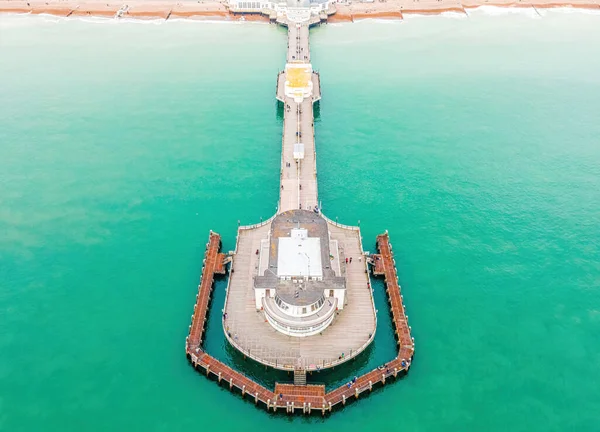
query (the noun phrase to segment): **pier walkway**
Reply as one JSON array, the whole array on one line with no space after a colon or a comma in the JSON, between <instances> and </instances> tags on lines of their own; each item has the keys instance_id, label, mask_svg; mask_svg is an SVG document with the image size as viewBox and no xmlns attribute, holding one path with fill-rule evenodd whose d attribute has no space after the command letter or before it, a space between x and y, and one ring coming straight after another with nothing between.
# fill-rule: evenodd
<instances>
[{"instance_id":1,"label":"pier walkway","mask_svg":"<svg viewBox=\"0 0 600 432\"><path fill-rule=\"evenodd\" d=\"M395 263L392 252L392 247L389 241L388 233L377 236L377 242L380 261L382 262L387 292L399 347L399 357L406 359L412 358L414 351L414 341L411 336L410 327L408 324L408 318L406 315L398 279Z\"/></svg>"},{"instance_id":2,"label":"pier walkway","mask_svg":"<svg viewBox=\"0 0 600 432\"><path fill-rule=\"evenodd\" d=\"M209 237L209 242L207 243L204 257L201 281L198 287L198 291L190 328L189 335L186 340L186 351L191 351L195 350L201 346L204 333L207 313L211 296L215 273L224 273L224 269L223 265L224 255L219 253L221 245L221 240L220 235L211 231Z\"/></svg>"},{"instance_id":3,"label":"pier walkway","mask_svg":"<svg viewBox=\"0 0 600 432\"><path fill-rule=\"evenodd\" d=\"M320 99L320 87L318 74L314 73L310 63L309 30L307 25L289 23L288 28L288 49L286 70L279 74L277 84L277 97L284 105L284 122L283 129L279 209L280 213L294 209L300 209L311 210L318 206L317 193L317 175L314 130L313 103Z\"/></svg>"},{"instance_id":4,"label":"pier walkway","mask_svg":"<svg viewBox=\"0 0 600 432\"><path fill-rule=\"evenodd\" d=\"M317 219L321 217L327 221L329 246L331 251L331 266L337 276L345 279L345 302L337 306L339 310L325 331L311 337L293 338L275 330L265 319L265 315L255 303L254 279L274 270L261 263L260 257L269 255L270 221L247 227L239 227L226 298L224 312L223 328L230 343L245 355L262 364L279 369L313 371L337 366L360 354L374 339L377 320L359 228L338 224L324 217L318 206L317 170L314 131L313 106L321 97L320 75L313 71L310 63L309 28L307 23L299 24L287 21L288 33L287 64L277 77L276 98L283 103L284 115L280 177L280 196L277 215L284 215L291 211L306 210Z\"/></svg>"}]
</instances>

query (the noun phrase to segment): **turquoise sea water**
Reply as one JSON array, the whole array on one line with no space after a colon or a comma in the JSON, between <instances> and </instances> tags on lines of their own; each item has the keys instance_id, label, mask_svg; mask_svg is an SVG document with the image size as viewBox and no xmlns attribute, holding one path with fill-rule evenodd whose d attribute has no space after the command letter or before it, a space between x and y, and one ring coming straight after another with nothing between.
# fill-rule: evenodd
<instances>
[{"instance_id":1,"label":"turquoise sea water","mask_svg":"<svg viewBox=\"0 0 600 432\"><path fill-rule=\"evenodd\" d=\"M316 125L320 196L327 214L351 225L360 220L366 249L374 250L375 235L389 229L416 346L416 358L408 376L324 419L267 414L192 370L184 357L184 344L209 228L222 233L225 250L234 249L237 221L252 223L272 215L277 201L281 119L274 97L276 74L285 61L285 30L264 24L150 23L106 23L5 16L0 18L0 430L229 430L526 431L600 431L600 74L600 15L554 12L493 15L478 10L468 19L417 17L398 23L367 22L324 26L311 31L313 64L322 74L323 96ZM379 329L373 348L345 371L311 378L339 380L383 362L393 355L394 343L381 284L376 283ZM218 319L209 321L207 348L217 356L269 384L275 378L237 356L225 343ZM218 316L224 294L223 281L216 284L213 316Z\"/></svg>"}]
</instances>

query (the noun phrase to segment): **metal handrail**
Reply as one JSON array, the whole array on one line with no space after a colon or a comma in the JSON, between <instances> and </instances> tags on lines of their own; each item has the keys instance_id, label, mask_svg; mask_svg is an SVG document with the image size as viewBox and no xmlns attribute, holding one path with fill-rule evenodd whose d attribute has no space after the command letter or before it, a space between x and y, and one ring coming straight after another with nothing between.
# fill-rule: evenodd
<instances>
[{"instance_id":1,"label":"metal handrail","mask_svg":"<svg viewBox=\"0 0 600 432\"><path fill-rule=\"evenodd\" d=\"M341 228L350 230L355 231L360 231L360 227L358 226L353 226L341 224L328 218L324 215L322 211L318 213L321 215L322 219L323 218L329 223L333 225ZM362 251L362 246L361 249Z\"/></svg>"}]
</instances>

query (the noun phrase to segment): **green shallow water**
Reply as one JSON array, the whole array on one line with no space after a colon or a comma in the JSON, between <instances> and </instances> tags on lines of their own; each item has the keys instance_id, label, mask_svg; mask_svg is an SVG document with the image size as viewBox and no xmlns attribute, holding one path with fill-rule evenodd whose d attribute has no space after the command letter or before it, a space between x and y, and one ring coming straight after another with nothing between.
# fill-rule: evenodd
<instances>
[{"instance_id":1,"label":"green shallow water","mask_svg":"<svg viewBox=\"0 0 600 432\"><path fill-rule=\"evenodd\" d=\"M368 22L325 26L311 31L313 64L322 74L323 96L316 125L320 197L327 215L352 224L360 221L366 249L374 250L376 234L389 229L417 351L411 374L325 419L271 415L208 381L186 363L184 345L209 228L222 233L225 251L234 248L237 222L252 223L272 215L277 201L281 119L274 96L276 74L284 63L286 32L273 26L183 23L117 24L5 16L0 19L0 430L174 430L210 428L223 431L248 429L325 430L600 430L600 349L600 75L600 16L546 12L541 20L523 14L494 16L478 11L470 19L414 18L401 24ZM311 377L337 382L383 362L394 354L393 336L381 282L375 284L379 326L374 346L345 370ZM225 343L218 318L208 321L207 349L268 385L276 378L241 358ZM211 317L217 318L223 301L225 281L217 282Z\"/></svg>"}]
</instances>

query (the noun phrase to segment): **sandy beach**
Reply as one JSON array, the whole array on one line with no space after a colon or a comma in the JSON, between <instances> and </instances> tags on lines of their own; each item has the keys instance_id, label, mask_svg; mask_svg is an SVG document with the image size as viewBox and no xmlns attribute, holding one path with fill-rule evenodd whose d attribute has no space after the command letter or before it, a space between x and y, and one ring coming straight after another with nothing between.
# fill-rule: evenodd
<instances>
[{"instance_id":1,"label":"sandy beach","mask_svg":"<svg viewBox=\"0 0 600 432\"><path fill-rule=\"evenodd\" d=\"M438 14L450 12L459 13L468 13L469 9L485 6L531 8L540 8L569 7L600 10L600 0L577 0L561 3L555 1L545 0L522 1L506 0L483 1L478 0L387 0L373 3L353 3L349 5L336 4L337 12L328 18L328 22L347 22L364 19L402 19L405 14Z\"/></svg>"},{"instance_id":2,"label":"sandy beach","mask_svg":"<svg viewBox=\"0 0 600 432\"><path fill-rule=\"evenodd\" d=\"M0 0L0 13L17 13L48 14L63 17L95 16L100 17L114 17L123 6L127 4L128 8L122 18L149 19L169 19L173 18L196 19L225 20L269 21L268 17L258 14L234 14L229 11L226 2L213 0L203 1L189 1L175 2L167 0L150 1L146 0L119 1L111 0L106 1L50 0L46 1L38 0L29 1L19 0ZM403 19L404 14L438 14L446 12L467 13L469 9L485 6L529 8L544 8L565 7L582 8L600 11L600 0L572 0L561 2L550 0L533 0L529 1L501 0L378 0L372 3L335 4L336 13L329 17L328 22L349 22L365 19Z\"/></svg>"}]
</instances>

